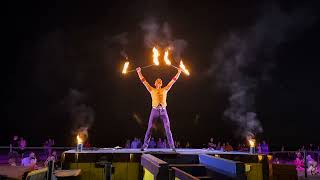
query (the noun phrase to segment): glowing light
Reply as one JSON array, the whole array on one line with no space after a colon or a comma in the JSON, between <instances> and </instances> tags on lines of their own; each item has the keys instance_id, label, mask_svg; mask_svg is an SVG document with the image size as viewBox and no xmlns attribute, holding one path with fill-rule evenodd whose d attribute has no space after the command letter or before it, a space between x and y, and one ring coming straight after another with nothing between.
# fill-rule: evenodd
<instances>
[{"instance_id":1,"label":"glowing light","mask_svg":"<svg viewBox=\"0 0 320 180\"><path fill-rule=\"evenodd\" d=\"M158 50L154 47L152 51L153 51L153 60L154 64L158 66L159 64L159 59L158 59L160 55Z\"/></svg>"},{"instance_id":2,"label":"glowing light","mask_svg":"<svg viewBox=\"0 0 320 180\"><path fill-rule=\"evenodd\" d=\"M258 160L261 161L263 160L263 155L258 155Z\"/></svg>"},{"instance_id":3,"label":"glowing light","mask_svg":"<svg viewBox=\"0 0 320 180\"><path fill-rule=\"evenodd\" d=\"M166 50L164 56L164 60L167 65L171 65L171 62L169 58L169 52L170 51Z\"/></svg>"},{"instance_id":4,"label":"glowing light","mask_svg":"<svg viewBox=\"0 0 320 180\"><path fill-rule=\"evenodd\" d=\"M182 59L180 62L180 67L183 71L185 74L189 76L190 74L188 70L183 63Z\"/></svg>"},{"instance_id":5,"label":"glowing light","mask_svg":"<svg viewBox=\"0 0 320 180\"><path fill-rule=\"evenodd\" d=\"M79 137L81 136L77 135L77 142L78 144L82 144L83 142L83 140Z\"/></svg>"},{"instance_id":6,"label":"glowing light","mask_svg":"<svg viewBox=\"0 0 320 180\"><path fill-rule=\"evenodd\" d=\"M125 62L125 63L123 67L122 73L125 74L127 73L127 70L129 66L129 61Z\"/></svg>"},{"instance_id":7,"label":"glowing light","mask_svg":"<svg viewBox=\"0 0 320 180\"><path fill-rule=\"evenodd\" d=\"M272 155L267 155L268 160L270 161L274 158L273 157Z\"/></svg>"},{"instance_id":8,"label":"glowing light","mask_svg":"<svg viewBox=\"0 0 320 180\"><path fill-rule=\"evenodd\" d=\"M255 139L250 139L248 140L250 147L255 147Z\"/></svg>"}]
</instances>

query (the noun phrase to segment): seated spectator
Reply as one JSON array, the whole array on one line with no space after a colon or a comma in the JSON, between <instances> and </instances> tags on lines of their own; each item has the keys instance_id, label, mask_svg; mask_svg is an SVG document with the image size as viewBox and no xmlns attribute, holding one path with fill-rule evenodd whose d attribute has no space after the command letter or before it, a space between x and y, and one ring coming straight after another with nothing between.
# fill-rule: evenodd
<instances>
[{"instance_id":1,"label":"seated spectator","mask_svg":"<svg viewBox=\"0 0 320 180\"><path fill-rule=\"evenodd\" d=\"M257 148L257 153L260 154L262 153L261 145L262 144L258 143Z\"/></svg>"},{"instance_id":2,"label":"seated spectator","mask_svg":"<svg viewBox=\"0 0 320 180\"><path fill-rule=\"evenodd\" d=\"M25 149L27 145L27 144L26 140L22 137L20 137L19 146L19 152L21 155L21 157L24 157Z\"/></svg>"},{"instance_id":3,"label":"seated spectator","mask_svg":"<svg viewBox=\"0 0 320 180\"><path fill-rule=\"evenodd\" d=\"M142 142L140 138L137 138L137 147L140 148L142 147Z\"/></svg>"},{"instance_id":4,"label":"seated spectator","mask_svg":"<svg viewBox=\"0 0 320 180\"><path fill-rule=\"evenodd\" d=\"M181 146L180 141L177 141L176 144L176 148L180 148Z\"/></svg>"},{"instance_id":5,"label":"seated spectator","mask_svg":"<svg viewBox=\"0 0 320 180\"><path fill-rule=\"evenodd\" d=\"M225 145L226 147L225 143L223 143L220 149L221 151L225 151Z\"/></svg>"},{"instance_id":6,"label":"seated spectator","mask_svg":"<svg viewBox=\"0 0 320 180\"><path fill-rule=\"evenodd\" d=\"M50 154L44 163L44 164L47 168L49 161L55 161L53 162L57 161L57 156L56 151L53 151L51 155Z\"/></svg>"},{"instance_id":7,"label":"seated spectator","mask_svg":"<svg viewBox=\"0 0 320 180\"><path fill-rule=\"evenodd\" d=\"M36 156L35 158L35 154L34 152L30 152L29 156L25 158L24 157L21 161L21 166L33 168L31 169L35 169L37 161Z\"/></svg>"},{"instance_id":8,"label":"seated spectator","mask_svg":"<svg viewBox=\"0 0 320 180\"><path fill-rule=\"evenodd\" d=\"M213 138L210 138L210 141L208 143L208 149L213 150L216 148L216 144L214 143Z\"/></svg>"},{"instance_id":9,"label":"seated spectator","mask_svg":"<svg viewBox=\"0 0 320 180\"><path fill-rule=\"evenodd\" d=\"M267 143L265 142L267 141L263 141L262 145L261 146L261 150L263 154L268 154L269 152L269 147Z\"/></svg>"},{"instance_id":10,"label":"seated spectator","mask_svg":"<svg viewBox=\"0 0 320 180\"><path fill-rule=\"evenodd\" d=\"M233 151L233 147L228 143L230 142L227 142L225 147L225 151Z\"/></svg>"},{"instance_id":11,"label":"seated spectator","mask_svg":"<svg viewBox=\"0 0 320 180\"><path fill-rule=\"evenodd\" d=\"M157 147L158 148L165 148L164 144L163 143L161 138L158 138Z\"/></svg>"},{"instance_id":12,"label":"seated spectator","mask_svg":"<svg viewBox=\"0 0 320 180\"><path fill-rule=\"evenodd\" d=\"M163 148L165 148L169 147L167 141L167 139L164 139L163 144Z\"/></svg>"},{"instance_id":13,"label":"seated spectator","mask_svg":"<svg viewBox=\"0 0 320 180\"><path fill-rule=\"evenodd\" d=\"M304 166L304 161L303 160L300 152L297 152L296 154L296 158L294 162L295 166L296 164L296 169L298 170L303 168Z\"/></svg>"},{"instance_id":14,"label":"seated spectator","mask_svg":"<svg viewBox=\"0 0 320 180\"><path fill-rule=\"evenodd\" d=\"M131 146L130 138L129 140L128 138L125 144L125 148L130 148Z\"/></svg>"},{"instance_id":15,"label":"seated spectator","mask_svg":"<svg viewBox=\"0 0 320 180\"><path fill-rule=\"evenodd\" d=\"M138 147L138 143L139 143L137 138L135 137L133 141L131 143L131 148L133 149L137 149Z\"/></svg>"},{"instance_id":16,"label":"seated spectator","mask_svg":"<svg viewBox=\"0 0 320 180\"><path fill-rule=\"evenodd\" d=\"M17 135L16 134L13 138L13 140L11 140L10 145L10 152L13 152L14 151L18 153L17 149L15 149L19 147L19 140Z\"/></svg>"},{"instance_id":17,"label":"seated spectator","mask_svg":"<svg viewBox=\"0 0 320 180\"><path fill-rule=\"evenodd\" d=\"M317 175L319 173L318 170L317 164L319 164L313 159L312 159L311 155L307 155L306 161L307 159L307 165L308 167L307 172L308 172L312 175Z\"/></svg>"},{"instance_id":18,"label":"seated spectator","mask_svg":"<svg viewBox=\"0 0 320 180\"><path fill-rule=\"evenodd\" d=\"M16 163L16 159L12 157L10 159L9 157L8 164L11 166L17 166Z\"/></svg>"},{"instance_id":19,"label":"seated spectator","mask_svg":"<svg viewBox=\"0 0 320 180\"><path fill-rule=\"evenodd\" d=\"M220 150L221 148L221 142L218 142L216 148L216 150Z\"/></svg>"},{"instance_id":20,"label":"seated spectator","mask_svg":"<svg viewBox=\"0 0 320 180\"><path fill-rule=\"evenodd\" d=\"M187 148L191 148L191 145L189 141L188 140L185 147Z\"/></svg>"}]
</instances>

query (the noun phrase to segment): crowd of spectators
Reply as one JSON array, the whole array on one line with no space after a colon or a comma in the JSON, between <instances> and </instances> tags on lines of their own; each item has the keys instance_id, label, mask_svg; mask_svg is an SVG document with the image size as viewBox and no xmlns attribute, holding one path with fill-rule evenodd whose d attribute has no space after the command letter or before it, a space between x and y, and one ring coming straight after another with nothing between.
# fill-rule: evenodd
<instances>
[{"instance_id":1,"label":"crowd of spectators","mask_svg":"<svg viewBox=\"0 0 320 180\"><path fill-rule=\"evenodd\" d=\"M55 144L53 139L48 139L48 140L44 142L43 146L44 152L40 155L45 156L44 157L44 161L39 163L38 158L40 154L37 155L35 152L31 151L26 152L27 145L27 141L22 137L18 137L16 134L10 142L10 150L8 156L8 163L12 166L21 166L28 167L32 169L37 169L40 167L44 167L48 166L48 162L51 160L58 161L57 155L57 151L52 151L52 146Z\"/></svg>"},{"instance_id":2,"label":"crowd of spectators","mask_svg":"<svg viewBox=\"0 0 320 180\"><path fill-rule=\"evenodd\" d=\"M158 138L157 142L153 137L150 140L148 147L149 148L169 148L169 143L168 145L167 139ZM127 148L136 149L141 148L141 147L143 143L140 138L135 137L133 140L127 139L127 140L124 147ZM175 141L175 147L178 148L191 148L191 145L189 141L188 141L184 144L183 144L179 141Z\"/></svg>"}]
</instances>

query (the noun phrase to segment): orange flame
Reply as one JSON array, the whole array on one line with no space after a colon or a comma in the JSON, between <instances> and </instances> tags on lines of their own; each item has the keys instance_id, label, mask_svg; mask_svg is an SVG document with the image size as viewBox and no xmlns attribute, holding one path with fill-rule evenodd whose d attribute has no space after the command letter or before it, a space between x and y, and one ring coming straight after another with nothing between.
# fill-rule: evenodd
<instances>
[{"instance_id":1,"label":"orange flame","mask_svg":"<svg viewBox=\"0 0 320 180\"><path fill-rule=\"evenodd\" d=\"M129 66L129 61L125 62L125 63L123 67L122 73L125 74L127 73L127 70Z\"/></svg>"},{"instance_id":2,"label":"orange flame","mask_svg":"<svg viewBox=\"0 0 320 180\"><path fill-rule=\"evenodd\" d=\"M77 138L77 142L78 144L82 144L83 142L83 141L80 137L78 133Z\"/></svg>"},{"instance_id":3,"label":"orange flame","mask_svg":"<svg viewBox=\"0 0 320 180\"><path fill-rule=\"evenodd\" d=\"M169 52L170 51L166 50L164 56L164 60L167 65L171 65L171 62L168 56L169 56Z\"/></svg>"},{"instance_id":4,"label":"orange flame","mask_svg":"<svg viewBox=\"0 0 320 180\"><path fill-rule=\"evenodd\" d=\"M182 69L185 74L189 76L190 74L188 70L187 68L186 70L185 64L184 66L182 59L180 62L180 68Z\"/></svg>"},{"instance_id":5,"label":"orange flame","mask_svg":"<svg viewBox=\"0 0 320 180\"><path fill-rule=\"evenodd\" d=\"M250 147L255 147L255 139L250 139L248 140Z\"/></svg>"},{"instance_id":6,"label":"orange flame","mask_svg":"<svg viewBox=\"0 0 320 180\"><path fill-rule=\"evenodd\" d=\"M159 64L159 60L158 59L160 55L158 50L154 47L153 50L153 60L154 64L158 66Z\"/></svg>"}]
</instances>

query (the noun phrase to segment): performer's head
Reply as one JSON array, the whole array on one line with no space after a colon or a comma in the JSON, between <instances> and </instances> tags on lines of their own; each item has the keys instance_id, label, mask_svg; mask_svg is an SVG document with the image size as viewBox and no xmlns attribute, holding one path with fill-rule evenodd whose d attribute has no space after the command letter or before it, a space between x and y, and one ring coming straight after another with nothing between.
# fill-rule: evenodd
<instances>
[{"instance_id":1,"label":"performer's head","mask_svg":"<svg viewBox=\"0 0 320 180\"><path fill-rule=\"evenodd\" d=\"M162 81L159 77L157 80L156 78L155 85L156 88L161 88L162 84Z\"/></svg>"}]
</instances>

